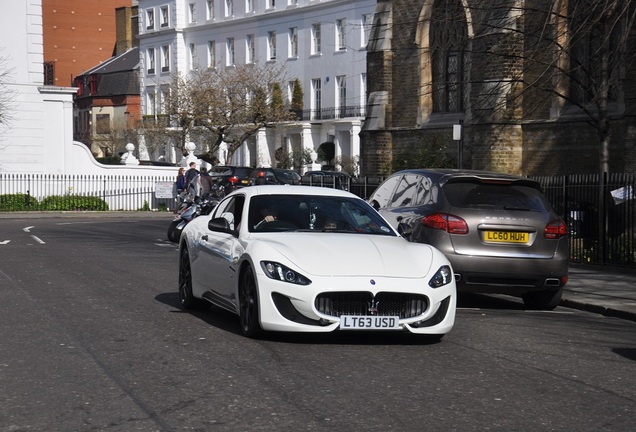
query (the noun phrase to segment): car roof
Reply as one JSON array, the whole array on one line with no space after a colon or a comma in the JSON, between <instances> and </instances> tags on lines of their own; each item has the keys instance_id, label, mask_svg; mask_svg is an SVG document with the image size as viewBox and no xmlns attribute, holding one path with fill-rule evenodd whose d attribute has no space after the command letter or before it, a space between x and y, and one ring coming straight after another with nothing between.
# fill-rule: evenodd
<instances>
[{"instance_id":1,"label":"car roof","mask_svg":"<svg viewBox=\"0 0 636 432\"><path fill-rule=\"evenodd\" d=\"M466 181L492 182L495 183L498 181L502 182L520 184L535 188L541 190L539 182L530 178L516 175L478 170L455 169L441 168L431 168L429 169L410 169L398 171L390 176L391 177L398 175L410 174L425 175L429 177L434 181L442 186L447 183Z\"/></svg>"},{"instance_id":2,"label":"car roof","mask_svg":"<svg viewBox=\"0 0 636 432\"><path fill-rule=\"evenodd\" d=\"M276 185L256 185L239 189L230 195L243 194L250 198L259 195L303 195L326 196L343 197L361 199L361 198L351 193L342 190L325 187L308 186Z\"/></svg>"},{"instance_id":3,"label":"car roof","mask_svg":"<svg viewBox=\"0 0 636 432\"><path fill-rule=\"evenodd\" d=\"M304 174L309 175L320 175L325 174L323 175L338 176L350 176L347 173L339 171L319 170L315 170L317 171L309 171Z\"/></svg>"}]
</instances>

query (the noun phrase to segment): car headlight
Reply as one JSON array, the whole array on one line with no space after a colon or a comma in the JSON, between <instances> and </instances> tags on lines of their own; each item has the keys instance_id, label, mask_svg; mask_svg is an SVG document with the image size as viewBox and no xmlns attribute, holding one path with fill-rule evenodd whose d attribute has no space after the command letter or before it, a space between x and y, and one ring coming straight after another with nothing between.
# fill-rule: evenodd
<instances>
[{"instance_id":1,"label":"car headlight","mask_svg":"<svg viewBox=\"0 0 636 432\"><path fill-rule=\"evenodd\" d=\"M449 284L452 280L453 276L450 266L445 265L445 266L440 267L433 277L429 280L429 286L433 288L438 288L445 285Z\"/></svg>"},{"instance_id":2,"label":"car headlight","mask_svg":"<svg viewBox=\"0 0 636 432\"><path fill-rule=\"evenodd\" d=\"M299 285L307 285L312 284L310 280L302 275L281 264L276 262L262 261L261 265L266 275L272 279Z\"/></svg>"}]
</instances>

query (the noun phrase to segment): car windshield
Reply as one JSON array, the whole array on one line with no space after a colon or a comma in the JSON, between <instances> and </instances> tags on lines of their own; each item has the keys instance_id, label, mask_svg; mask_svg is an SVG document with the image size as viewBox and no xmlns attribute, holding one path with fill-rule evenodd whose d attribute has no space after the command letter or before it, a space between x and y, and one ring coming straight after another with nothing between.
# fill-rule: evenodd
<instances>
[{"instance_id":1,"label":"car windshield","mask_svg":"<svg viewBox=\"0 0 636 432\"><path fill-rule=\"evenodd\" d=\"M280 170L273 170L274 174L280 179L285 180L300 180L300 175L294 171Z\"/></svg>"},{"instance_id":2,"label":"car windshield","mask_svg":"<svg viewBox=\"0 0 636 432\"><path fill-rule=\"evenodd\" d=\"M333 232L359 234L372 234L392 236L397 235L370 205L361 199L345 197L306 195L263 195L252 197L249 207L249 232L278 232L283 231L306 232Z\"/></svg>"},{"instance_id":3,"label":"car windshield","mask_svg":"<svg viewBox=\"0 0 636 432\"><path fill-rule=\"evenodd\" d=\"M545 212L549 206L539 191L533 188L525 186L488 184L464 183L449 183L442 188L449 202L453 207L466 208L484 208L504 210L512 210Z\"/></svg>"}]
</instances>

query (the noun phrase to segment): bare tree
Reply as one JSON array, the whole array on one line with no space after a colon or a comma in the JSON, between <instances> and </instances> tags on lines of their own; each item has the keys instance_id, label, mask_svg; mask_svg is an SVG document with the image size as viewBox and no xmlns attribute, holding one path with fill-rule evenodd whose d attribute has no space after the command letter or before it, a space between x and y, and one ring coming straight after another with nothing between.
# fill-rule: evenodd
<instances>
[{"instance_id":1,"label":"bare tree","mask_svg":"<svg viewBox=\"0 0 636 432\"><path fill-rule=\"evenodd\" d=\"M15 95L13 90L9 88L10 79L13 69L8 68L8 62L6 57L0 57L0 126L7 126L13 118L11 114L11 103Z\"/></svg>"},{"instance_id":2,"label":"bare tree","mask_svg":"<svg viewBox=\"0 0 636 432\"><path fill-rule=\"evenodd\" d=\"M626 71L630 70L636 51L636 36L633 31L636 18L636 0L495 0L470 3L470 13L476 32L465 40L466 66L470 68L470 78L461 83L474 92L467 100L466 107L474 117L487 112L498 121L544 118L576 113L595 129L598 135L600 172L608 172L611 131L611 113L614 106L620 106L623 97ZM458 15L446 12L445 19L458 20ZM466 21L466 11L461 7L461 20ZM459 4L459 1L443 0L447 3Z\"/></svg>"},{"instance_id":3,"label":"bare tree","mask_svg":"<svg viewBox=\"0 0 636 432\"><path fill-rule=\"evenodd\" d=\"M205 134L207 151L212 157L224 141L228 146L228 160L245 141L256 134L262 128L284 121L292 120L296 117L284 107L279 94L282 83L285 79L284 67L269 64L263 65L253 64L251 65L238 65L232 68L212 68L196 70L186 77L175 77L172 81L167 109L173 126L180 135L180 143L185 143L186 136Z\"/></svg>"}]
</instances>

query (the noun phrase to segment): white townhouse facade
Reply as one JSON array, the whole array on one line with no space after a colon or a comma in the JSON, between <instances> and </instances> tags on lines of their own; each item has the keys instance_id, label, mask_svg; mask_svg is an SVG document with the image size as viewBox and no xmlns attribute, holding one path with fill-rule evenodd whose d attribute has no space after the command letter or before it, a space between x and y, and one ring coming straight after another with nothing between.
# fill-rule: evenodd
<instances>
[{"instance_id":1,"label":"white townhouse facade","mask_svg":"<svg viewBox=\"0 0 636 432\"><path fill-rule=\"evenodd\" d=\"M162 114L162 102L169 91L170 76L174 73L186 74L196 68L207 67L230 68L236 65L249 63L284 62L288 81L284 89L288 104L291 100L293 82L296 78L300 81L304 94L302 119L262 130L235 153L232 161L226 161L223 154L219 154L220 163L253 166L274 166L274 152L279 146L291 151L317 150L322 142L334 142L337 159L358 160L360 152L359 132L364 119L366 100L366 46L377 0L139 0L139 31L141 66L141 107L143 115ZM175 154L165 154L165 159L175 161ZM196 141L197 151L206 151Z\"/></svg>"}]
</instances>

